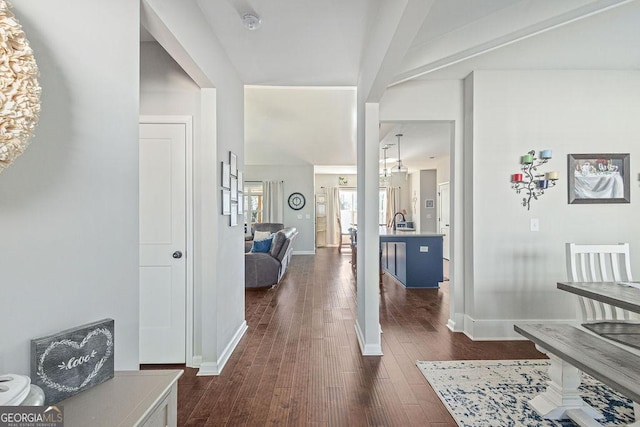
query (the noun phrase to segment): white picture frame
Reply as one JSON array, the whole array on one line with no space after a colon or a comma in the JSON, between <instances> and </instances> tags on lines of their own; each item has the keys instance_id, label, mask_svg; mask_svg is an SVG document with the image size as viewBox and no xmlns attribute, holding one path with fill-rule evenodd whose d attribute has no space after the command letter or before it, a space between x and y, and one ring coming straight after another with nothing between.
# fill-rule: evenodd
<instances>
[{"instance_id":1,"label":"white picture frame","mask_svg":"<svg viewBox=\"0 0 640 427\"><path fill-rule=\"evenodd\" d=\"M238 211L239 215L244 215L244 204L245 206L244 199L244 193L240 192L238 192L238 202L237 200L238 207Z\"/></svg>"},{"instance_id":2,"label":"white picture frame","mask_svg":"<svg viewBox=\"0 0 640 427\"><path fill-rule=\"evenodd\" d=\"M231 196L231 201L236 202L237 202L238 198L238 182L237 178L232 176L231 179L231 190L230 188Z\"/></svg>"},{"instance_id":3,"label":"white picture frame","mask_svg":"<svg viewBox=\"0 0 640 427\"><path fill-rule=\"evenodd\" d=\"M229 152L230 156L229 162L230 164L230 170L231 176L237 177L238 172L237 167L237 155L231 151Z\"/></svg>"},{"instance_id":4,"label":"white picture frame","mask_svg":"<svg viewBox=\"0 0 640 427\"><path fill-rule=\"evenodd\" d=\"M237 226L238 224L238 204L236 203L232 203L231 206L230 225L231 226Z\"/></svg>"},{"instance_id":5,"label":"white picture frame","mask_svg":"<svg viewBox=\"0 0 640 427\"><path fill-rule=\"evenodd\" d=\"M230 187L230 165L224 162L221 162L221 174L222 172L221 181L221 187L229 189Z\"/></svg>"},{"instance_id":6,"label":"white picture frame","mask_svg":"<svg viewBox=\"0 0 640 427\"><path fill-rule=\"evenodd\" d=\"M221 191L222 203L221 202L222 208L222 215L230 215L231 213L231 201L230 190L226 189L222 189Z\"/></svg>"}]
</instances>

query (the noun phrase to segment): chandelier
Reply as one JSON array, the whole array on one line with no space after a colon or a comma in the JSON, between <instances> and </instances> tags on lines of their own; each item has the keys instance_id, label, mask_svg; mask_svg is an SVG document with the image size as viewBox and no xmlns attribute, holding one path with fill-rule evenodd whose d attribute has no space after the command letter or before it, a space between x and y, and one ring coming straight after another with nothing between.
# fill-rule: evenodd
<instances>
[{"instance_id":1,"label":"chandelier","mask_svg":"<svg viewBox=\"0 0 640 427\"><path fill-rule=\"evenodd\" d=\"M398 139L397 147L398 155L397 165L396 165L392 168L392 172L395 173L407 173L408 171L407 167L402 164L402 162L400 152L400 138L404 135L400 133L395 135Z\"/></svg>"},{"instance_id":2,"label":"chandelier","mask_svg":"<svg viewBox=\"0 0 640 427\"><path fill-rule=\"evenodd\" d=\"M385 144L382 148L383 152L383 168L379 176L379 184L381 187L385 187L389 185L390 183L390 175L387 168L387 150L389 149L389 145Z\"/></svg>"}]
</instances>

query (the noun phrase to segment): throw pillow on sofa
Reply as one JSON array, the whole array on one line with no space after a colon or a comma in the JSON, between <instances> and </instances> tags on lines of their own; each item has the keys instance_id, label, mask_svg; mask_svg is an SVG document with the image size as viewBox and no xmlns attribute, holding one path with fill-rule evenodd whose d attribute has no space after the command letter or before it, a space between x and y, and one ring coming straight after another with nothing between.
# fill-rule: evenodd
<instances>
[{"instance_id":1,"label":"throw pillow on sofa","mask_svg":"<svg viewBox=\"0 0 640 427\"><path fill-rule=\"evenodd\" d=\"M255 231L254 234L254 240L263 240L269 238L272 234L271 232L267 231Z\"/></svg>"},{"instance_id":2,"label":"throw pillow on sofa","mask_svg":"<svg viewBox=\"0 0 640 427\"><path fill-rule=\"evenodd\" d=\"M273 234L268 237L269 238L258 240L254 239L252 247L250 251L252 253L268 253L271 247L272 239L273 241Z\"/></svg>"}]
</instances>

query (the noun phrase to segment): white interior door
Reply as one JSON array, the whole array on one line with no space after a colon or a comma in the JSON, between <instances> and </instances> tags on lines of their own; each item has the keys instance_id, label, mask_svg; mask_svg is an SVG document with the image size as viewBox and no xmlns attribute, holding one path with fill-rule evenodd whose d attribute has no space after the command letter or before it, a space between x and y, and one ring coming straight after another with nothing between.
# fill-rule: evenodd
<instances>
[{"instance_id":1,"label":"white interior door","mask_svg":"<svg viewBox=\"0 0 640 427\"><path fill-rule=\"evenodd\" d=\"M185 259L186 237L186 128L184 124L163 123L159 124L140 124L140 138L139 142L140 164L139 168L140 234L140 363L185 363L186 293L186 264Z\"/></svg>"},{"instance_id":2,"label":"white interior door","mask_svg":"<svg viewBox=\"0 0 640 427\"><path fill-rule=\"evenodd\" d=\"M438 214L439 232L444 235L443 238L443 258L450 259L449 243L450 221L450 189L448 181L447 183L442 183L438 185L438 196L439 200L438 205Z\"/></svg>"}]
</instances>

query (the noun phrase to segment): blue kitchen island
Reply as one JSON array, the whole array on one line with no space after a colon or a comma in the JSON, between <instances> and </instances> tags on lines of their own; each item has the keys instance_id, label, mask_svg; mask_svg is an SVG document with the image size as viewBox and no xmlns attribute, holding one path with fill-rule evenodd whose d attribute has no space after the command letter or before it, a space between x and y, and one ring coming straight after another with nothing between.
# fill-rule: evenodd
<instances>
[{"instance_id":1,"label":"blue kitchen island","mask_svg":"<svg viewBox=\"0 0 640 427\"><path fill-rule=\"evenodd\" d=\"M439 283L443 281L443 234L433 233L421 233L413 230L403 229L394 230L386 227L380 227L381 268L407 288L439 288Z\"/></svg>"}]
</instances>

